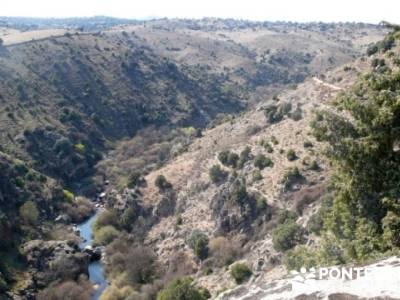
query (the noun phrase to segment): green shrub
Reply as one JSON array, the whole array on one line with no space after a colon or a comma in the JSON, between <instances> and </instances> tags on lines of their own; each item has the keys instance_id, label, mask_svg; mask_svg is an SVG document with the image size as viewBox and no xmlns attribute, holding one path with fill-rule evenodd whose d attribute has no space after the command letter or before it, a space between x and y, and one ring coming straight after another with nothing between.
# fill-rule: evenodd
<instances>
[{"instance_id":1,"label":"green shrub","mask_svg":"<svg viewBox=\"0 0 400 300\"><path fill-rule=\"evenodd\" d=\"M129 231L131 230L133 225L137 219L138 215L136 213L134 208L133 207L129 207L124 211L120 217L119 222L120 225L125 229Z\"/></svg>"},{"instance_id":2,"label":"green shrub","mask_svg":"<svg viewBox=\"0 0 400 300\"><path fill-rule=\"evenodd\" d=\"M19 176L17 177L16 177L14 181L16 186L20 188L24 188L25 186L25 182L24 178L23 178Z\"/></svg>"},{"instance_id":3,"label":"green shrub","mask_svg":"<svg viewBox=\"0 0 400 300\"><path fill-rule=\"evenodd\" d=\"M142 177L141 173L135 171L131 173L128 178L128 182L127 186L130 188L133 188L137 186L140 182Z\"/></svg>"},{"instance_id":4,"label":"green shrub","mask_svg":"<svg viewBox=\"0 0 400 300\"><path fill-rule=\"evenodd\" d=\"M251 148L249 146L245 146L247 147L242 151L241 151L237 165L238 168L243 168L244 164L251 159Z\"/></svg>"},{"instance_id":5,"label":"green shrub","mask_svg":"<svg viewBox=\"0 0 400 300\"><path fill-rule=\"evenodd\" d=\"M209 252L208 246L209 240L207 236L202 232L198 230L194 230L189 237L187 242L189 246L194 252L197 257L202 260L208 257L208 250Z\"/></svg>"},{"instance_id":6,"label":"green shrub","mask_svg":"<svg viewBox=\"0 0 400 300\"><path fill-rule=\"evenodd\" d=\"M252 272L248 266L246 264L242 263L237 263L231 267L231 275L234 279L237 284L240 284L244 282L249 279L252 274Z\"/></svg>"},{"instance_id":7,"label":"green shrub","mask_svg":"<svg viewBox=\"0 0 400 300\"><path fill-rule=\"evenodd\" d=\"M304 242L304 229L293 221L289 221L282 224L279 224L273 232L272 236L273 244L275 250L280 251L286 251L293 248L298 244Z\"/></svg>"},{"instance_id":8,"label":"green shrub","mask_svg":"<svg viewBox=\"0 0 400 300\"><path fill-rule=\"evenodd\" d=\"M237 204L242 204L247 200L249 196L247 192L247 190L245 184L241 183L241 184L236 185L232 191L231 196L232 201Z\"/></svg>"},{"instance_id":9,"label":"green shrub","mask_svg":"<svg viewBox=\"0 0 400 300\"><path fill-rule=\"evenodd\" d=\"M20 216L23 220L26 223L32 225L36 224L38 221L39 215L39 211L35 202L31 201L27 201L20 207L19 212Z\"/></svg>"},{"instance_id":10,"label":"green shrub","mask_svg":"<svg viewBox=\"0 0 400 300\"><path fill-rule=\"evenodd\" d=\"M114 227L110 225L109 225L102 227L97 230L94 231L94 244L97 245L107 245L111 243L119 234L118 230Z\"/></svg>"},{"instance_id":11,"label":"green shrub","mask_svg":"<svg viewBox=\"0 0 400 300\"><path fill-rule=\"evenodd\" d=\"M271 137L271 141L274 145L278 145L279 143L279 142L275 136L273 136Z\"/></svg>"},{"instance_id":12,"label":"green shrub","mask_svg":"<svg viewBox=\"0 0 400 300\"><path fill-rule=\"evenodd\" d=\"M71 203L74 202L75 197L73 193L69 191L64 189L63 192L63 196L65 200L66 201Z\"/></svg>"},{"instance_id":13,"label":"green shrub","mask_svg":"<svg viewBox=\"0 0 400 300\"><path fill-rule=\"evenodd\" d=\"M164 175L158 175L155 181L156 188L157 187L158 187L160 191L164 191L172 188L172 184L169 182L167 180Z\"/></svg>"},{"instance_id":14,"label":"green shrub","mask_svg":"<svg viewBox=\"0 0 400 300\"><path fill-rule=\"evenodd\" d=\"M321 231L323 228L323 224L324 220L322 218L321 214L317 212L311 216L307 224L307 230L318 235L320 235Z\"/></svg>"},{"instance_id":15,"label":"green shrub","mask_svg":"<svg viewBox=\"0 0 400 300\"><path fill-rule=\"evenodd\" d=\"M231 152L228 151L223 151L219 153L218 156L219 161L224 165L227 165L229 153Z\"/></svg>"},{"instance_id":16,"label":"green shrub","mask_svg":"<svg viewBox=\"0 0 400 300\"><path fill-rule=\"evenodd\" d=\"M159 292L157 296L157 300L204 300L210 298L210 294L207 290L203 289L196 288L193 284L193 280L190 278L184 278L180 279L176 279L172 281L169 285Z\"/></svg>"},{"instance_id":17,"label":"green shrub","mask_svg":"<svg viewBox=\"0 0 400 300\"><path fill-rule=\"evenodd\" d=\"M224 151L219 153L218 158L222 164L226 166L230 166L234 168L236 168L239 160L239 156L235 153L228 151Z\"/></svg>"},{"instance_id":18,"label":"green shrub","mask_svg":"<svg viewBox=\"0 0 400 300\"><path fill-rule=\"evenodd\" d=\"M218 165L213 165L210 169L209 174L210 178L213 183L219 183L226 179L227 175L228 175L226 171L222 170L222 168Z\"/></svg>"},{"instance_id":19,"label":"green shrub","mask_svg":"<svg viewBox=\"0 0 400 300\"><path fill-rule=\"evenodd\" d=\"M283 119L284 115L284 114L280 108L276 105L270 105L269 107L265 108L264 113L265 116L268 122L271 124L279 122Z\"/></svg>"},{"instance_id":20,"label":"green shrub","mask_svg":"<svg viewBox=\"0 0 400 300\"><path fill-rule=\"evenodd\" d=\"M295 270L299 271L302 267L304 267L308 269L312 267L316 267L318 265L317 254L313 251L312 251L308 248L305 246L302 245L298 246L294 249L288 251L285 255L284 260L283 259L284 264L288 270Z\"/></svg>"},{"instance_id":21,"label":"green shrub","mask_svg":"<svg viewBox=\"0 0 400 300\"><path fill-rule=\"evenodd\" d=\"M261 143L264 148L265 148L268 153L272 153L273 152L273 148L269 142L265 141L264 141Z\"/></svg>"},{"instance_id":22,"label":"green shrub","mask_svg":"<svg viewBox=\"0 0 400 300\"><path fill-rule=\"evenodd\" d=\"M307 140L308 141L304 141L303 146L305 148L312 148L313 146L312 142Z\"/></svg>"},{"instance_id":23,"label":"green shrub","mask_svg":"<svg viewBox=\"0 0 400 300\"><path fill-rule=\"evenodd\" d=\"M254 166L260 169L261 170L267 167L271 167L274 165L273 162L270 158L268 158L263 154L259 154L255 157L254 162Z\"/></svg>"},{"instance_id":24,"label":"green shrub","mask_svg":"<svg viewBox=\"0 0 400 300\"><path fill-rule=\"evenodd\" d=\"M75 150L78 152L83 154L84 152L85 154L86 149L85 145L81 143L78 143L74 145Z\"/></svg>"},{"instance_id":25,"label":"green shrub","mask_svg":"<svg viewBox=\"0 0 400 300\"><path fill-rule=\"evenodd\" d=\"M296 167L292 167L294 168L290 168L285 171L282 181L281 181L286 189L289 188L295 183L299 180L302 179L302 176L298 168Z\"/></svg>"},{"instance_id":26,"label":"green shrub","mask_svg":"<svg viewBox=\"0 0 400 300\"><path fill-rule=\"evenodd\" d=\"M293 161L297 159L297 157L296 153L293 149L289 149L286 154L286 156L289 161Z\"/></svg>"},{"instance_id":27,"label":"green shrub","mask_svg":"<svg viewBox=\"0 0 400 300\"><path fill-rule=\"evenodd\" d=\"M252 175L253 179L254 182L259 181L263 179L263 177L260 170L259 169L255 169L257 170L254 170Z\"/></svg>"},{"instance_id":28,"label":"green shrub","mask_svg":"<svg viewBox=\"0 0 400 300\"><path fill-rule=\"evenodd\" d=\"M367 48L367 55L370 56L378 52L379 50L378 46L375 44L371 45Z\"/></svg>"},{"instance_id":29,"label":"green shrub","mask_svg":"<svg viewBox=\"0 0 400 300\"><path fill-rule=\"evenodd\" d=\"M176 218L176 225L179 226L183 224L183 220L181 215L178 215Z\"/></svg>"},{"instance_id":30,"label":"green shrub","mask_svg":"<svg viewBox=\"0 0 400 300\"><path fill-rule=\"evenodd\" d=\"M313 160L310 165L309 168L311 170L316 171L320 170L320 168L318 162L315 160Z\"/></svg>"},{"instance_id":31,"label":"green shrub","mask_svg":"<svg viewBox=\"0 0 400 300\"><path fill-rule=\"evenodd\" d=\"M267 202L265 198L261 196L260 196L256 198L256 206L258 211L260 211L265 210L268 206Z\"/></svg>"},{"instance_id":32,"label":"green shrub","mask_svg":"<svg viewBox=\"0 0 400 300\"><path fill-rule=\"evenodd\" d=\"M295 222L298 218L298 216L296 212L284 209L283 209L278 212L278 220L277 218L278 224L283 224L289 222Z\"/></svg>"},{"instance_id":33,"label":"green shrub","mask_svg":"<svg viewBox=\"0 0 400 300\"><path fill-rule=\"evenodd\" d=\"M97 230L103 227L110 225L117 228L120 220L118 215L115 210L111 209L107 209L100 212L96 218L96 219L92 226L93 230Z\"/></svg>"},{"instance_id":34,"label":"green shrub","mask_svg":"<svg viewBox=\"0 0 400 300\"><path fill-rule=\"evenodd\" d=\"M328 218L328 213L329 215L332 205L332 198L329 194L322 199L322 203L321 206L316 213L313 214L310 218L307 224L307 230L310 232L320 235L323 229L324 221L324 220Z\"/></svg>"}]
</instances>

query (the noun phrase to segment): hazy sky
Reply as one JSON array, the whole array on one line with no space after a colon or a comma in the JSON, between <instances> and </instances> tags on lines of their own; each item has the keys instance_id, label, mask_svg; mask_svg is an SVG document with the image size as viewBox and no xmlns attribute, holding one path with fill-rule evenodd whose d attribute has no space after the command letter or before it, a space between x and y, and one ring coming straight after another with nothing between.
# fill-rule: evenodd
<instances>
[{"instance_id":1,"label":"hazy sky","mask_svg":"<svg viewBox=\"0 0 400 300\"><path fill-rule=\"evenodd\" d=\"M7 16L62 17L103 15L130 18L163 17L199 18L207 16L212 17L235 18L259 20L324 21L360 21L377 23L384 20L400 24L400 0L275 0L140 0L21 0L0 0L0 16Z\"/></svg>"}]
</instances>

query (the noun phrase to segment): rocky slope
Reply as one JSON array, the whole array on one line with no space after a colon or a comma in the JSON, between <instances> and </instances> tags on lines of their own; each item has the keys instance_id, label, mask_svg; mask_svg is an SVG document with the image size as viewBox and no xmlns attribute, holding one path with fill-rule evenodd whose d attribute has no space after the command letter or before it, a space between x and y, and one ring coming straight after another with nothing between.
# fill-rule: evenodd
<instances>
[{"instance_id":1,"label":"rocky slope","mask_svg":"<svg viewBox=\"0 0 400 300\"><path fill-rule=\"evenodd\" d=\"M267 299L271 296L280 299L291 299L301 296L294 293L282 294L291 281L273 281L284 276L286 272L282 265L283 260L282 251L276 251L273 240L273 230L279 223L279 212L285 209L298 214L297 224L305 229L313 213L317 212L324 197L329 194L329 183L331 167L323 154L324 145L316 140L311 134L310 124L320 110L334 110L332 104L339 94L353 86L359 75L368 71L379 56L363 57L329 72L323 76L310 78L295 88L266 99L251 110L202 132L202 136L192 142L186 152L171 160L164 166L144 177L146 184L138 187L138 193L141 205L151 211L154 221L145 236L143 244L154 250L159 260L166 265L170 265L177 254L185 258L185 263L192 266L196 284L207 288L215 298L220 292L236 286L228 267L222 267L215 262L219 259L215 245L223 241L238 251L236 258L252 267L256 277L247 285L221 295L221 299ZM200 231L209 238L210 252L209 259L197 259L187 240L195 231ZM220 168L223 179L215 183L209 173L216 164ZM232 165L222 159L220 153L236 153L238 161ZM163 175L172 187L168 192L157 186L157 179ZM319 238L311 233L304 243L308 245L319 244ZM260 168L258 160L264 156L272 161ZM330 294L340 296L340 291L332 290ZM321 291L319 297L329 297ZM231 252L226 244L223 251ZM241 164L243 153L247 153ZM319 286L315 286L316 294Z\"/></svg>"},{"instance_id":2,"label":"rocky slope","mask_svg":"<svg viewBox=\"0 0 400 300\"><path fill-rule=\"evenodd\" d=\"M296 272L281 279L271 280L267 282L260 278L255 278L252 282L220 295L215 299L226 300L224 299L241 300L282 299L334 299L338 300L345 299L400 299L400 293L398 289L399 283L398 275L399 273L400 262L398 257L392 257L373 263L361 266L347 265L345 271L353 272L350 278L347 274L342 276L343 269L339 269L339 273L334 273L333 279L328 275L320 276L320 270L301 273ZM360 268L360 276L356 275L356 268ZM333 269L335 267L330 267L328 271ZM368 270L366 274L364 270ZM339 274L339 278L335 277Z\"/></svg>"}]
</instances>

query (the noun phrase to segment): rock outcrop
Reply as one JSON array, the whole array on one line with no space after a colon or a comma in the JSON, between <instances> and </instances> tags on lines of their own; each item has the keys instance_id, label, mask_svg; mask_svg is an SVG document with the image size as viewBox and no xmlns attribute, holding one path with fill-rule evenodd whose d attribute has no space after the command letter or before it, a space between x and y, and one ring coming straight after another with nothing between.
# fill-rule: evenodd
<instances>
[{"instance_id":1,"label":"rock outcrop","mask_svg":"<svg viewBox=\"0 0 400 300\"><path fill-rule=\"evenodd\" d=\"M43 288L55 280L78 279L79 276L83 274L88 275L88 266L90 258L88 254L81 252L76 242L68 241L50 241L34 240L26 243L23 247L23 251L26 257L32 275L33 285L38 288Z\"/></svg>"},{"instance_id":2,"label":"rock outcrop","mask_svg":"<svg viewBox=\"0 0 400 300\"><path fill-rule=\"evenodd\" d=\"M215 298L219 300L271 300L278 299L283 300L288 299L306 300L333 299L337 300L370 299L400 299L400 257L392 257L369 265L361 266L341 266L315 270L307 272L293 272L285 278L274 280L268 280L267 276L262 276L262 274L248 283L226 292Z\"/></svg>"}]
</instances>

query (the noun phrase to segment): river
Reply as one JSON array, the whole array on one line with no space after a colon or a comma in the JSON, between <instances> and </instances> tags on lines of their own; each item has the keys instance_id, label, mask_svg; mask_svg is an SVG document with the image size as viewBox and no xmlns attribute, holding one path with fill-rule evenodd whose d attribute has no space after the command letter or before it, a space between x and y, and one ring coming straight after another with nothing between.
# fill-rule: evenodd
<instances>
[{"instance_id":1,"label":"river","mask_svg":"<svg viewBox=\"0 0 400 300\"><path fill-rule=\"evenodd\" d=\"M95 287L95 291L91 298L93 300L98 300L100 297L103 291L107 288L108 284L106 279L104 276L103 267L101 261L94 261L89 264L89 279ZM100 211L99 209L94 215L84 222L78 225L78 228L80 232L80 236L84 239L80 244L80 248L83 249L87 246L92 245L93 242L92 225L95 221Z\"/></svg>"}]
</instances>

